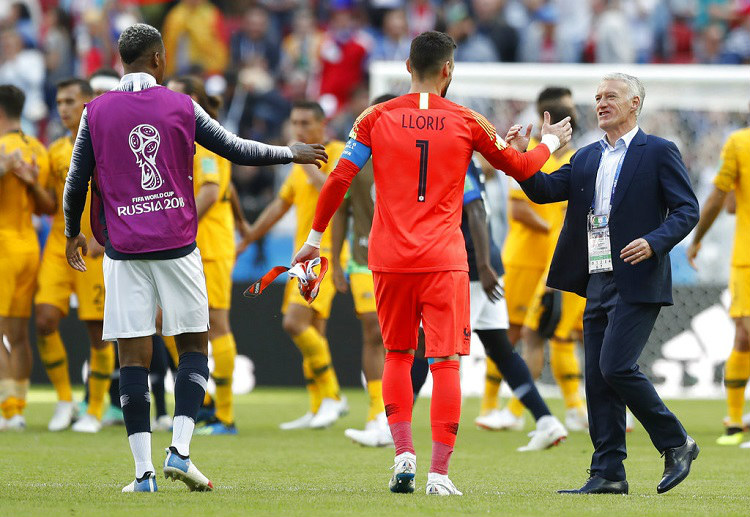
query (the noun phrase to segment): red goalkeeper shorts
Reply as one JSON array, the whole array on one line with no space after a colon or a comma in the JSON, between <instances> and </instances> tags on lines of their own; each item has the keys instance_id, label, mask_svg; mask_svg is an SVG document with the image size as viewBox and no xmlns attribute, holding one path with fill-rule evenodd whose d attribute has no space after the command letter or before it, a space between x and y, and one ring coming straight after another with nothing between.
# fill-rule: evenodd
<instances>
[{"instance_id":1,"label":"red goalkeeper shorts","mask_svg":"<svg viewBox=\"0 0 750 517\"><path fill-rule=\"evenodd\" d=\"M424 273L395 273L373 272L377 312L385 348L389 350L401 351L417 348L419 327L421 321L425 334L425 357L447 357L455 354L469 355L471 332L470 326L469 283L468 273L463 271L440 271Z\"/></svg>"}]
</instances>

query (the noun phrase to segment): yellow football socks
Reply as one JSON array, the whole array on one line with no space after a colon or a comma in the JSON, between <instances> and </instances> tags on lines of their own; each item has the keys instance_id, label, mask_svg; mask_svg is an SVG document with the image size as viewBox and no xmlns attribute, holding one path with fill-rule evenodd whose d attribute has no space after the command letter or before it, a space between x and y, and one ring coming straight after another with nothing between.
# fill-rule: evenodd
<instances>
[{"instance_id":1,"label":"yellow football socks","mask_svg":"<svg viewBox=\"0 0 750 517\"><path fill-rule=\"evenodd\" d=\"M224 424L229 425L234 424L233 399L232 385L236 351L236 343L232 332L212 339L212 354L214 361L214 370L212 374L216 387L215 394L216 418Z\"/></svg>"},{"instance_id":2,"label":"yellow football socks","mask_svg":"<svg viewBox=\"0 0 750 517\"><path fill-rule=\"evenodd\" d=\"M66 351L59 332L56 331L46 336L38 334L37 343L41 359L45 367L48 376L57 393L58 401L72 401L72 392L70 379L68 369L68 363Z\"/></svg>"},{"instance_id":3,"label":"yellow football socks","mask_svg":"<svg viewBox=\"0 0 750 517\"><path fill-rule=\"evenodd\" d=\"M516 417L520 417L524 414L525 407L520 401L519 399L514 396L508 403L507 407L510 412Z\"/></svg>"},{"instance_id":4,"label":"yellow football socks","mask_svg":"<svg viewBox=\"0 0 750 517\"><path fill-rule=\"evenodd\" d=\"M729 422L729 427L743 427L742 420L744 406L746 385L750 376L750 352L733 349L725 365L725 378L724 382L727 394L727 398Z\"/></svg>"},{"instance_id":5,"label":"yellow football socks","mask_svg":"<svg viewBox=\"0 0 750 517\"><path fill-rule=\"evenodd\" d=\"M303 359L303 373L309 397L310 405L310 412L314 414L317 413L322 401L319 388L316 382L308 359Z\"/></svg>"},{"instance_id":6,"label":"yellow football socks","mask_svg":"<svg viewBox=\"0 0 750 517\"><path fill-rule=\"evenodd\" d=\"M572 341L563 341L554 338L550 340L550 364L553 375L562 393L564 400L567 409L580 408L585 406L580 394L580 383L582 378L579 361L575 353L575 349L576 343Z\"/></svg>"},{"instance_id":7,"label":"yellow football socks","mask_svg":"<svg viewBox=\"0 0 750 517\"><path fill-rule=\"evenodd\" d=\"M370 401L367 420L368 422L376 419L377 416L385 411L382 390L382 379L367 381L367 389Z\"/></svg>"},{"instance_id":8,"label":"yellow football socks","mask_svg":"<svg viewBox=\"0 0 750 517\"><path fill-rule=\"evenodd\" d=\"M2 379L0 382L0 409L4 418L8 419L15 415L15 402L14 398L15 382L13 379Z\"/></svg>"},{"instance_id":9,"label":"yellow football socks","mask_svg":"<svg viewBox=\"0 0 750 517\"><path fill-rule=\"evenodd\" d=\"M103 413L105 395L108 393L110 386L115 363L115 354L113 345L107 342L104 347L95 348L91 346L90 371L88 380L89 392L89 400L87 413L94 416L100 421Z\"/></svg>"},{"instance_id":10,"label":"yellow football socks","mask_svg":"<svg viewBox=\"0 0 750 517\"><path fill-rule=\"evenodd\" d=\"M292 338L295 343L302 354L303 358L309 361L309 367L320 392L321 398L326 398L339 399L339 384L332 363L328 342L313 326L309 326L300 334Z\"/></svg>"},{"instance_id":11,"label":"yellow football socks","mask_svg":"<svg viewBox=\"0 0 750 517\"><path fill-rule=\"evenodd\" d=\"M498 408L498 396L502 380L502 375L499 371L495 363L487 356L486 361L485 387L481 404L480 414L484 415Z\"/></svg>"}]
</instances>

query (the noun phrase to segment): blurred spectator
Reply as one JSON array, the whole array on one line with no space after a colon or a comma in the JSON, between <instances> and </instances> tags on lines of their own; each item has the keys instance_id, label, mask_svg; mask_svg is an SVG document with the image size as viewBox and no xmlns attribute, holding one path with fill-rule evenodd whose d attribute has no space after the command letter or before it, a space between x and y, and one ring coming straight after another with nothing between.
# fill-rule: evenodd
<instances>
[{"instance_id":1,"label":"blurred spectator","mask_svg":"<svg viewBox=\"0 0 750 517\"><path fill-rule=\"evenodd\" d=\"M372 38L357 27L351 9L338 9L332 13L330 23L320 48L320 61L321 65L316 96L329 117L334 115L346 106L352 92L365 80L367 59L373 45Z\"/></svg>"},{"instance_id":2,"label":"blurred spectator","mask_svg":"<svg viewBox=\"0 0 750 517\"><path fill-rule=\"evenodd\" d=\"M409 56L411 41L406 15L404 11L400 9L395 9L386 12L383 18L383 25L382 34L377 39L371 57L372 60L389 60L402 61L406 60Z\"/></svg>"},{"instance_id":3,"label":"blurred spectator","mask_svg":"<svg viewBox=\"0 0 750 517\"><path fill-rule=\"evenodd\" d=\"M241 137L267 142L276 140L280 135L284 120L288 118L290 110L290 102L283 97L277 88L273 77L266 67L265 61L259 58L250 63L239 72L237 79L237 84L226 114L226 127L237 131Z\"/></svg>"},{"instance_id":4,"label":"blurred spectator","mask_svg":"<svg viewBox=\"0 0 750 517\"><path fill-rule=\"evenodd\" d=\"M705 27L696 46L696 62L703 64L727 64L727 58L723 52L723 41L725 32L722 26L718 22Z\"/></svg>"},{"instance_id":5,"label":"blurred spectator","mask_svg":"<svg viewBox=\"0 0 750 517\"><path fill-rule=\"evenodd\" d=\"M632 40L629 23L619 4L618 0L592 0L592 9L594 17L587 53L589 62L604 63L633 63L635 59L635 51Z\"/></svg>"},{"instance_id":6,"label":"blurred spectator","mask_svg":"<svg viewBox=\"0 0 750 517\"><path fill-rule=\"evenodd\" d=\"M37 132L31 124L41 121L48 113L43 94L45 71L44 57L40 51L32 48L25 48L21 34L14 29L8 28L0 31L0 84L10 84L22 89L26 96L22 117L25 131L33 135Z\"/></svg>"},{"instance_id":7,"label":"blurred spectator","mask_svg":"<svg viewBox=\"0 0 750 517\"><path fill-rule=\"evenodd\" d=\"M472 6L474 13L478 32L494 42L496 53L500 60L504 62L517 62L518 56L519 38L515 28L508 24L504 15L504 8L507 0L472 0Z\"/></svg>"},{"instance_id":8,"label":"blurred spectator","mask_svg":"<svg viewBox=\"0 0 750 517\"><path fill-rule=\"evenodd\" d=\"M694 59L693 54L693 33L691 12L687 10L682 10L674 13L675 15L669 31L669 38L667 44L668 58L668 62L673 63L692 63Z\"/></svg>"},{"instance_id":9,"label":"blurred spectator","mask_svg":"<svg viewBox=\"0 0 750 517\"><path fill-rule=\"evenodd\" d=\"M54 103L57 82L73 75L74 63L71 39L71 21L65 12L59 8L48 10L45 16L43 42L43 48L46 66L46 75L45 96L47 105L52 107Z\"/></svg>"},{"instance_id":10,"label":"blurred spectator","mask_svg":"<svg viewBox=\"0 0 750 517\"><path fill-rule=\"evenodd\" d=\"M696 0L696 7L694 24L697 30L701 31L710 25L718 22L722 26L726 24L732 16L731 6L732 8L732 0Z\"/></svg>"},{"instance_id":11,"label":"blurred spectator","mask_svg":"<svg viewBox=\"0 0 750 517\"><path fill-rule=\"evenodd\" d=\"M446 7L445 17L446 21L446 32L455 40L457 47L454 57L455 61L474 62L486 62L499 61L494 45L490 39L477 31L476 25L469 12L465 3L455 2Z\"/></svg>"},{"instance_id":12,"label":"blurred spectator","mask_svg":"<svg viewBox=\"0 0 750 517\"><path fill-rule=\"evenodd\" d=\"M406 10L409 23L410 35L412 38L426 31L435 30L437 24L438 14L436 7L431 0L410 0Z\"/></svg>"},{"instance_id":13,"label":"blurred spectator","mask_svg":"<svg viewBox=\"0 0 750 517\"><path fill-rule=\"evenodd\" d=\"M745 64L750 63L750 13L743 16L740 22L735 28L731 30L727 37L724 48L727 61L731 64Z\"/></svg>"},{"instance_id":14,"label":"blurred spectator","mask_svg":"<svg viewBox=\"0 0 750 517\"><path fill-rule=\"evenodd\" d=\"M558 35L559 12L556 6L552 4L548 4L539 8L535 13L533 21L525 32L522 44L521 51L522 60L528 62L544 62L549 63L562 61L562 55L561 46Z\"/></svg>"},{"instance_id":15,"label":"blurred spectator","mask_svg":"<svg viewBox=\"0 0 750 517\"><path fill-rule=\"evenodd\" d=\"M349 133L356 119L364 110L370 106L369 89L366 85L362 85L354 91L348 104L345 109L329 121L327 128L329 137L344 141L348 139Z\"/></svg>"},{"instance_id":16,"label":"blurred spectator","mask_svg":"<svg viewBox=\"0 0 750 517\"><path fill-rule=\"evenodd\" d=\"M264 60L268 70L275 74L279 70L280 58L279 44L269 31L269 17L268 12L264 7L254 6L247 10L243 17L241 29L232 36L230 45L232 62L235 66L240 67L258 59Z\"/></svg>"},{"instance_id":17,"label":"blurred spectator","mask_svg":"<svg viewBox=\"0 0 750 517\"><path fill-rule=\"evenodd\" d=\"M80 74L87 77L96 70L103 67L112 67L119 63L119 55L111 38L108 21L103 12L97 9L90 9L83 13L83 23L79 24L75 34L76 38L76 51L80 64Z\"/></svg>"},{"instance_id":18,"label":"blurred spectator","mask_svg":"<svg viewBox=\"0 0 750 517\"><path fill-rule=\"evenodd\" d=\"M556 7L559 18L555 31L555 36L558 43L558 54L561 62L571 63L580 61L585 43L590 30L592 19L590 0L554 0L550 3Z\"/></svg>"},{"instance_id":19,"label":"blurred spectator","mask_svg":"<svg viewBox=\"0 0 750 517\"><path fill-rule=\"evenodd\" d=\"M18 1L11 3L7 21L9 26L13 26L22 38L24 46L29 47L34 47L38 45L39 39L38 29L40 24L41 12L37 0L26 0L24 1Z\"/></svg>"},{"instance_id":20,"label":"blurred spectator","mask_svg":"<svg viewBox=\"0 0 750 517\"><path fill-rule=\"evenodd\" d=\"M295 72L299 73L305 82L319 67L318 59L323 38L323 32L317 28L315 19L309 10L300 10L294 16L291 33L286 36L282 42L282 68L285 78L291 81Z\"/></svg>"},{"instance_id":21,"label":"blurred spectator","mask_svg":"<svg viewBox=\"0 0 750 517\"><path fill-rule=\"evenodd\" d=\"M164 21L162 31L167 57L166 75L188 73L198 69L206 73L218 73L224 71L227 65L227 47L224 39L223 22L223 17L219 9L207 0L180 0L168 13Z\"/></svg>"}]
</instances>

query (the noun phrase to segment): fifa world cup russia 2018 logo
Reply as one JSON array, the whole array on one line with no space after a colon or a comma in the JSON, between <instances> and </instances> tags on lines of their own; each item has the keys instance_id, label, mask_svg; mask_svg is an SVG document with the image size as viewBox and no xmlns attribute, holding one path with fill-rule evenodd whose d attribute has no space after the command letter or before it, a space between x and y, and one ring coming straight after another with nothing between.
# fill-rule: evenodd
<instances>
[{"instance_id":1,"label":"fifa world cup russia 2018 logo","mask_svg":"<svg viewBox=\"0 0 750 517\"><path fill-rule=\"evenodd\" d=\"M160 135L157 129L151 125L147 124L140 124L132 129L129 136L129 146L131 150L135 155L137 164L141 167L141 187L145 190L155 190L163 185L163 180L161 175L156 166L156 157L160 144Z\"/></svg>"}]
</instances>

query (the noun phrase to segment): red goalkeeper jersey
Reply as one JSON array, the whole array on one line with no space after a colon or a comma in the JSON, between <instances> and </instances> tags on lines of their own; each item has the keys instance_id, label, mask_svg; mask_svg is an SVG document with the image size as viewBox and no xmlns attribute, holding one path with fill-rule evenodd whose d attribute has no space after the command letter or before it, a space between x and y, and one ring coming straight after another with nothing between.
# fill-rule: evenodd
<instances>
[{"instance_id":1,"label":"red goalkeeper jersey","mask_svg":"<svg viewBox=\"0 0 750 517\"><path fill-rule=\"evenodd\" d=\"M434 94L412 93L371 107L364 111L354 124L346 150L321 192L312 229L323 232L353 178L371 153L373 162L376 197L374 218L369 243L368 265L372 271L397 272L468 271L467 257L460 225L465 175L474 150L479 151L495 167L520 180L526 179L539 170L549 157L549 149L544 144L526 153L519 153L497 136L495 128L482 116L477 113Z\"/></svg>"}]
</instances>

